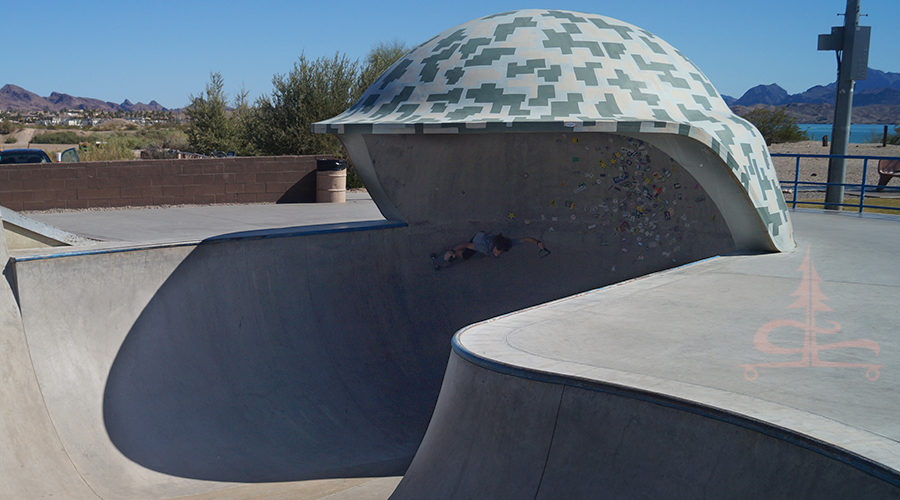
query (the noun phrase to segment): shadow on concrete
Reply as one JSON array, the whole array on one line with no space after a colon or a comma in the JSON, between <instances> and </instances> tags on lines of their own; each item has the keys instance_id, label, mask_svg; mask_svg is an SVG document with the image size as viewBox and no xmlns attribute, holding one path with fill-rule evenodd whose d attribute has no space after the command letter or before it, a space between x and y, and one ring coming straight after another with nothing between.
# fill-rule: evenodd
<instances>
[{"instance_id":1,"label":"shadow on concrete","mask_svg":"<svg viewBox=\"0 0 900 500\"><path fill-rule=\"evenodd\" d=\"M347 233L266 240L244 240L201 245L189 255L161 287L128 333L110 372L103 405L105 423L112 441L128 458L148 468L175 476L212 480L250 482L403 474L426 428L439 386L454 328L446 311L430 315L412 314L419 306L394 263L385 258L389 230L364 234L350 246Z\"/></svg>"}]
</instances>

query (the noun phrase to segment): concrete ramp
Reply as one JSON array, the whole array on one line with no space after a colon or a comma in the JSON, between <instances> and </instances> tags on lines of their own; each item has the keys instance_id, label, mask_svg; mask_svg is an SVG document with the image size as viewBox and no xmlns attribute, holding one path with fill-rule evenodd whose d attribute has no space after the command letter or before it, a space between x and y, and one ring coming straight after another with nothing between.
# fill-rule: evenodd
<instances>
[{"instance_id":1,"label":"concrete ramp","mask_svg":"<svg viewBox=\"0 0 900 500\"><path fill-rule=\"evenodd\" d=\"M21 316L12 290L6 280L0 280L0 345L3 355L3 361L0 365L0 402L0 440L3 444L0 454L0 469L3 479L0 483L0 498L44 498L97 499L96 495L84 481L72 463L57 434L46 408L31 360ZM11 270L8 266L3 273L8 276ZM5 247L1 256L6 257Z\"/></svg>"},{"instance_id":2,"label":"concrete ramp","mask_svg":"<svg viewBox=\"0 0 900 500\"><path fill-rule=\"evenodd\" d=\"M27 337L16 345L29 347L44 404L53 424L41 434L59 437L60 454L71 459L70 469L102 498L167 498L229 487L236 482L252 483L328 478L398 475L403 473L427 424L447 354L447 335L457 320L444 313L417 320L406 308L419 308L398 284L397 261L388 255L396 224L373 223L367 231L330 227L326 234L278 238L245 238L202 244L16 261L16 276ZM395 334L392 328L422 332L418 338ZM357 263L337 272L334 259ZM37 447L32 439L28 447L46 454L48 446ZM434 272L425 264L420 274L431 277Z\"/></svg>"},{"instance_id":3,"label":"concrete ramp","mask_svg":"<svg viewBox=\"0 0 900 500\"><path fill-rule=\"evenodd\" d=\"M432 423L413 463L392 496L391 500L479 498L506 499L534 498L538 499L645 498L689 499L900 498L895 472L807 437L697 403L628 387L524 371L516 373L470 361L455 352L449 363L442 392Z\"/></svg>"}]
</instances>

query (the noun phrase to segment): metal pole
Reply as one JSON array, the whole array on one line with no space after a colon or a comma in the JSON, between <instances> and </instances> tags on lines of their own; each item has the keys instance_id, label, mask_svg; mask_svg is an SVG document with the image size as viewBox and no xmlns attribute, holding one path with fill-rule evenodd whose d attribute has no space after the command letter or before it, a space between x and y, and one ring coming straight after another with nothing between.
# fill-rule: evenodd
<instances>
[{"instance_id":1,"label":"metal pole","mask_svg":"<svg viewBox=\"0 0 900 500\"><path fill-rule=\"evenodd\" d=\"M846 155L848 151L852 109L852 102L855 83L852 77L855 35L859 25L860 11L860 0L847 0L847 4L843 34L843 42L839 64L835 111L832 135L831 155ZM846 167L846 158L830 158L825 203L825 208L831 210L840 210L844 199L844 186Z\"/></svg>"}]
</instances>

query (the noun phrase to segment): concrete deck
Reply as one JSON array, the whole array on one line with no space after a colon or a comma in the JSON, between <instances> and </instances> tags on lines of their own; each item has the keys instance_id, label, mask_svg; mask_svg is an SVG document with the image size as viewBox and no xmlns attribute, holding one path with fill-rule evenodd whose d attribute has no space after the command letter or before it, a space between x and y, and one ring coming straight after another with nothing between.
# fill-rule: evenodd
<instances>
[{"instance_id":1,"label":"concrete deck","mask_svg":"<svg viewBox=\"0 0 900 500\"><path fill-rule=\"evenodd\" d=\"M253 231L267 231L304 226L378 220L385 220L366 192L353 192L347 194L347 203L303 204L257 204L174 207L162 208L154 207L111 210L28 213L27 216L55 227L87 237L102 240L97 246L109 247L137 244L180 243L198 241L221 235Z\"/></svg>"},{"instance_id":2,"label":"concrete deck","mask_svg":"<svg viewBox=\"0 0 900 500\"><path fill-rule=\"evenodd\" d=\"M742 428L835 461L884 482L890 497L896 496L900 478L900 394L896 391L900 354L896 305L900 299L900 272L893 263L900 240L897 218L792 211L798 248L789 253L717 257L490 320L463 329L455 338L456 355L482 368L505 375L505 382L493 387L495 395L515 393L516 380L584 388L646 402L702 417L691 439L668 444L681 449L656 471L633 477L626 497L663 493L669 498L714 498L715 478L698 491L699 456L720 443L692 448L694 442L714 438L701 429L705 420ZM558 429L542 444L539 429L518 429L522 434L535 436L536 456L542 457L541 481L524 494L540 499L565 491L575 499L571 484L595 484L613 459L627 461L626 454L592 457L603 445L590 439L611 421L600 413L581 415L582 425L575 439L590 443L578 452L576 443L561 444L567 406L555 399L554 420L522 423ZM430 445L452 456L440 435L448 429L431 428L396 497L405 499L426 470L450 467L443 459L426 459ZM721 451L706 464L707 470L717 469L732 493L744 498L760 485L747 483L747 474L728 474ZM807 486L798 490L785 483L784 490L809 496L820 485L826 494L840 496L826 478L806 477L815 460L794 470L792 480L803 476ZM444 411L464 415L464 410L452 405L453 396L442 393L432 425ZM666 434L677 435L681 417L667 416L659 424ZM477 471L458 471L456 486L478 483ZM567 446L572 454L563 468L552 455ZM732 436L730 444L749 456L756 449ZM535 406L527 411L539 416L539 389L531 387ZM689 474L670 467L672 461L697 468ZM620 448L632 445L625 430L616 440ZM465 373L451 361L444 392L452 373ZM646 411L632 419L651 420L652 411ZM748 467L744 460L733 456L735 468ZM514 424L494 412L488 419ZM651 424L646 424L643 440L649 439ZM670 454L672 447L656 452Z\"/></svg>"}]
</instances>

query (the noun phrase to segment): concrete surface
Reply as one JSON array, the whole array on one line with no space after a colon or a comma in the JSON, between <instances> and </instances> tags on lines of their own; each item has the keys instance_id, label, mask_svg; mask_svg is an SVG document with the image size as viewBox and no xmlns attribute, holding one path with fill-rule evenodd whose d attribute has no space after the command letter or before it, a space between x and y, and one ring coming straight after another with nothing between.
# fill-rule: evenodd
<instances>
[{"instance_id":1,"label":"concrete surface","mask_svg":"<svg viewBox=\"0 0 900 500\"><path fill-rule=\"evenodd\" d=\"M900 356L895 305L900 299L900 276L891 265L899 241L897 218L793 212L798 248L790 253L719 257L490 320L460 331L434 417L417 456L392 498L460 498L488 488L495 498L837 498L900 498L900 397L895 390Z\"/></svg>"},{"instance_id":2,"label":"concrete surface","mask_svg":"<svg viewBox=\"0 0 900 500\"><path fill-rule=\"evenodd\" d=\"M325 207L317 216L276 205L253 207L255 220L240 211L121 211L113 224L107 211L48 215L63 230L120 238L91 247L10 251L3 310L4 392L0 462L1 498L325 498L456 498L469 496L559 498L591 497L603 490L616 497L718 498L737 491L773 498L799 496L892 498L896 496L896 396L890 391L898 349L891 335L899 279L886 265L897 242L896 220L794 212L799 249L785 254L721 257L541 306L537 305L659 270L663 263L636 260L637 240L591 238L580 220L538 234L555 253L541 260L532 247L518 247L500 259L476 259L435 273L426 256L482 227L501 227L506 214L486 214L490 196L475 192L480 219L451 222L465 210L435 223L372 220L372 202ZM747 381L745 365L797 360L805 352L795 336L807 310L794 307L808 248L829 311L816 307L819 342L867 340L879 345L821 351L819 361L866 366L754 367L756 379ZM783 356L755 349L753 340L765 325L776 347L802 350ZM520 214L534 207L515 204L542 195L525 182L505 203ZM688 256L721 243L716 233L699 232ZM450 355L452 332L498 315L503 317L465 330ZM166 212L175 229L165 230Z\"/></svg>"},{"instance_id":3,"label":"concrete surface","mask_svg":"<svg viewBox=\"0 0 900 500\"><path fill-rule=\"evenodd\" d=\"M347 192L347 203L308 204L259 204L137 208L113 210L44 212L26 213L28 217L71 232L103 241L106 247L122 242L130 244L139 243L162 243L198 241L226 233L277 229L319 224L380 220L385 219L366 192Z\"/></svg>"},{"instance_id":4,"label":"concrete surface","mask_svg":"<svg viewBox=\"0 0 900 500\"><path fill-rule=\"evenodd\" d=\"M637 235L618 236L614 247L589 226L587 205L576 214L562 202L544 207L545 196L573 190L543 183L538 173L490 211L491 196L477 179L488 151L462 173L474 197L469 211L432 206L427 220L389 221L375 215L373 204L225 207L31 214L64 230L109 241L75 247L11 251L6 276L10 351L10 395L19 401L8 406L1 427L10 437L0 453L0 476L17 479L0 486L0 497L54 496L67 498L158 499L204 494L282 495L283 489L248 485L318 481L355 479L398 476L406 470L427 428L448 360L452 333L468 324L733 248L726 226L714 221L715 207L707 202L681 212L686 217L709 217L707 222L669 221L684 241L679 252L663 255L663 247L642 247ZM436 273L428 256L470 238L478 230L502 231L514 237L529 235L543 239L554 254L542 260L534 246L521 246L499 259L478 258ZM530 227L507 215L541 210L547 221ZM387 495L383 480L355 490ZM414 184L431 185L435 180L422 174ZM686 172L677 172L684 186L694 186ZM568 178L584 178L582 173L560 172ZM568 221L551 226L552 219L565 215Z\"/></svg>"},{"instance_id":5,"label":"concrete surface","mask_svg":"<svg viewBox=\"0 0 900 500\"><path fill-rule=\"evenodd\" d=\"M91 244L92 240L76 234L67 232L55 227L28 217L0 205L0 215L7 249L23 249L52 246L63 246Z\"/></svg>"}]
</instances>

